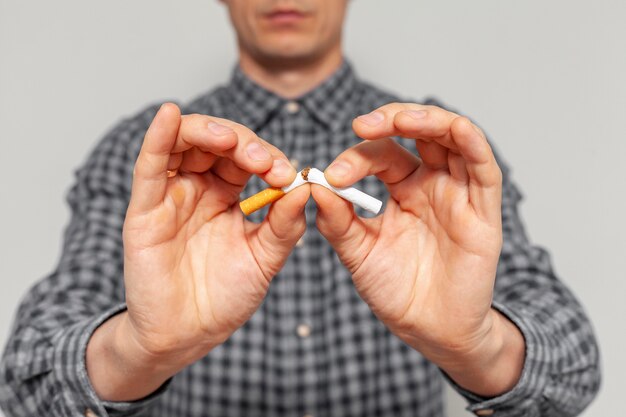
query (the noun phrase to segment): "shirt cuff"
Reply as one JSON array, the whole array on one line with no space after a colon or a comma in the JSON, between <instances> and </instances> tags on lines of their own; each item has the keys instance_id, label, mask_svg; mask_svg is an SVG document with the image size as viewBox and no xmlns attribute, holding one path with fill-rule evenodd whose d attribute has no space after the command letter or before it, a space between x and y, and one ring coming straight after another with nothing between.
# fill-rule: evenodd
<instances>
[{"instance_id":1,"label":"shirt cuff","mask_svg":"<svg viewBox=\"0 0 626 417\"><path fill-rule=\"evenodd\" d=\"M62 402L71 416L125 417L134 415L145 409L148 404L163 393L169 383L170 379L154 393L143 399L131 402L115 402L103 401L99 399L88 377L86 366L86 350L88 342L94 331L105 321L126 309L126 305L122 303L106 311L97 317L79 322L66 329L57 336L55 343L53 372L61 392L57 394L62 397Z\"/></svg>"},{"instance_id":2,"label":"shirt cuff","mask_svg":"<svg viewBox=\"0 0 626 417\"><path fill-rule=\"evenodd\" d=\"M519 416L532 417L541 415L541 407L542 393L549 379L549 369L552 362L552 356L551 343L547 334L530 315L525 315L523 310L517 312L495 301L491 306L504 315L519 328L524 337L526 346L524 366L518 383L509 391L496 397L486 398L477 395L460 387L446 375L452 387L469 401L468 410L479 416L498 416L515 417Z\"/></svg>"}]
</instances>

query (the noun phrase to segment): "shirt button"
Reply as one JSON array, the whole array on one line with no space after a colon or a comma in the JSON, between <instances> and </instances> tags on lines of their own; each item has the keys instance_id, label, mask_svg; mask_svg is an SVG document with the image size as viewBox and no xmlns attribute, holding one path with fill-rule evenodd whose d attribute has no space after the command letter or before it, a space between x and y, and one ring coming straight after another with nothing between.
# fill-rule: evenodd
<instances>
[{"instance_id":1,"label":"shirt button","mask_svg":"<svg viewBox=\"0 0 626 417\"><path fill-rule=\"evenodd\" d=\"M309 325L305 324L299 324L296 329L296 331L299 337L304 338L305 338L309 337L311 333L311 329Z\"/></svg>"},{"instance_id":2,"label":"shirt button","mask_svg":"<svg viewBox=\"0 0 626 417\"><path fill-rule=\"evenodd\" d=\"M304 239L302 236L296 243L296 247L302 247L304 244Z\"/></svg>"},{"instance_id":3,"label":"shirt button","mask_svg":"<svg viewBox=\"0 0 626 417\"><path fill-rule=\"evenodd\" d=\"M297 113L299 111L300 107L300 105L295 101L290 101L285 104L285 108L288 113L293 114Z\"/></svg>"},{"instance_id":4,"label":"shirt button","mask_svg":"<svg viewBox=\"0 0 626 417\"><path fill-rule=\"evenodd\" d=\"M478 416L490 416L494 414L494 410L492 409L484 409L480 410L476 410L474 413Z\"/></svg>"},{"instance_id":5,"label":"shirt button","mask_svg":"<svg viewBox=\"0 0 626 417\"><path fill-rule=\"evenodd\" d=\"M85 417L97 417L97 415L90 409L86 409L85 413Z\"/></svg>"}]
</instances>

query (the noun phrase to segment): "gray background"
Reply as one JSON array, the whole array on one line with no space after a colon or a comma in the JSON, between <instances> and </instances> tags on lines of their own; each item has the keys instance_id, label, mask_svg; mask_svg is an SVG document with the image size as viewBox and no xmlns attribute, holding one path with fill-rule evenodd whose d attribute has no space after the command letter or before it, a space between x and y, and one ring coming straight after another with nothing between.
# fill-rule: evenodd
<instances>
[{"instance_id":1,"label":"gray background","mask_svg":"<svg viewBox=\"0 0 626 417\"><path fill-rule=\"evenodd\" d=\"M527 197L521 208L532 240L551 249L557 273L574 289L592 317L601 345L605 373L602 391L584 416L622 415L621 383L625 374L626 262L625 248L626 176L623 163L626 152L624 118L626 107L626 4L623 0L571 1L462 1L360 0L352 3L347 29L347 52L360 75L407 97L434 95L476 119L488 132L514 170L514 176ZM18 301L30 285L52 269L59 255L61 233L69 217L63 196L71 184L73 172L104 132L123 116L132 114L148 103L168 99L187 100L227 78L234 60L234 41L223 9L215 0L170 2L110 0L106 2L0 0L0 282L0 344L4 345ZM449 392L450 415L467 415L458 396Z\"/></svg>"}]
</instances>

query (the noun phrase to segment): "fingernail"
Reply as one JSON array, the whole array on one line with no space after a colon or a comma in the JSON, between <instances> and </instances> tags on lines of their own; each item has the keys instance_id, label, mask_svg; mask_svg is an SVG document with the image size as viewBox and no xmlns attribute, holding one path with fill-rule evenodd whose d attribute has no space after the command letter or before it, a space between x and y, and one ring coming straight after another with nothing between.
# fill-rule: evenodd
<instances>
[{"instance_id":1,"label":"fingernail","mask_svg":"<svg viewBox=\"0 0 626 417\"><path fill-rule=\"evenodd\" d=\"M290 175L294 170L292 166L290 165L285 161L281 159L276 159L273 163L271 170L271 173L279 177L286 177Z\"/></svg>"},{"instance_id":2,"label":"fingernail","mask_svg":"<svg viewBox=\"0 0 626 417\"><path fill-rule=\"evenodd\" d=\"M252 160L259 161L266 160L270 158L270 154L261 144L254 142L247 146L246 151L248 155Z\"/></svg>"},{"instance_id":3,"label":"fingernail","mask_svg":"<svg viewBox=\"0 0 626 417\"><path fill-rule=\"evenodd\" d=\"M230 133L234 131L230 128L226 126L213 122L209 122L208 126L207 126L209 130L213 133L217 135L225 135Z\"/></svg>"},{"instance_id":4,"label":"fingernail","mask_svg":"<svg viewBox=\"0 0 626 417\"><path fill-rule=\"evenodd\" d=\"M411 110L409 111L405 111L406 114L415 119L422 119L426 117L427 113L426 111L422 110Z\"/></svg>"},{"instance_id":5,"label":"fingernail","mask_svg":"<svg viewBox=\"0 0 626 417\"><path fill-rule=\"evenodd\" d=\"M331 164L328 168L326 172L330 175L337 177L341 177L347 175L351 168L350 165L345 162L340 161L336 161Z\"/></svg>"},{"instance_id":6,"label":"fingernail","mask_svg":"<svg viewBox=\"0 0 626 417\"><path fill-rule=\"evenodd\" d=\"M368 125L373 126L379 125L385 118L385 117L383 113L378 111L375 111L368 114L364 115L358 117L358 119Z\"/></svg>"}]
</instances>

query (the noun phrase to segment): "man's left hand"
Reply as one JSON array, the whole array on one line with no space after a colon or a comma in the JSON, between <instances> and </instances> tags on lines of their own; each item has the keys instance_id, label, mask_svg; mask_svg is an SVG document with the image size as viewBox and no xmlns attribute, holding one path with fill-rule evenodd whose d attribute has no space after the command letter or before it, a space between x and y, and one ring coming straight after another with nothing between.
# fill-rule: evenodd
<instances>
[{"instance_id":1,"label":"man's left hand","mask_svg":"<svg viewBox=\"0 0 626 417\"><path fill-rule=\"evenodd\" d=\"M392 103L354 120L353 126L355 133L366 140L342 153L326 170L325 177L334 187L346 187L369 175L375 175L386 184L390 195L384 214L372 219L359 218L349 203L322 187L313 185L312 194L318 205L318 228L331 244L352 275L356 289L381 321L400 338L439 366L460 385L480 395L493 396L511 389L520 377L524 358L524 340L516 326L491 307L496 270L502 243L501 208L502 174L483 132L466 118L434 106ZM414 138L420 157L412 154L389 137Z\"/></svg>"}]
</instances>

